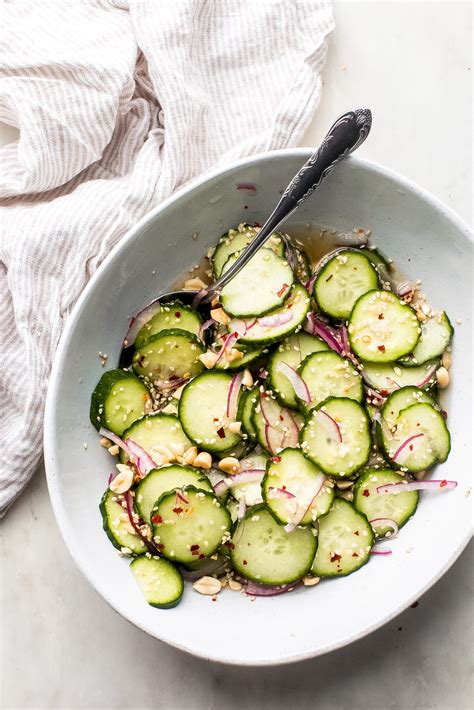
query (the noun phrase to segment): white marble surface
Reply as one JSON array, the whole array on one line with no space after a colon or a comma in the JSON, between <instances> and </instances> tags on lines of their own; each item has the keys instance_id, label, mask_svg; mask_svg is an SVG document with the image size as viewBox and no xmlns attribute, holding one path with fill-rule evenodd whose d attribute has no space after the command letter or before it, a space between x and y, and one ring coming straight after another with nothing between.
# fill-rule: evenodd
<instances>
[{"instance_id":1,"label":"white marble surface","mask_svg":"<svg viewBox=\"0 0 474 710\"><path fill-rule=\"evenodd\" d=\"M418 608L409 609L385 627L347 648L317 659L288 667L252 670L209 665L151 639L116 615L95 593L77 571L63 543L53 518L42 468L2 523L1 606L1 706L4 710L83 709L91 710L206 709L212 710L298 708L369 710L428 708L463 710L472 707L473 640L473 546L466 550L447 575L421 599ZM349 108L365 105L374 109L374 129L360 153L403 173L437 195L469 221L472 213L471 136L471 58L472 4L465 2L336 2L336 26L324 75L325 90L320 108L302 144L315 145L335 116ZM16 133L0 124L0 142L7 143Z\"/></svg>"}]
</instances>

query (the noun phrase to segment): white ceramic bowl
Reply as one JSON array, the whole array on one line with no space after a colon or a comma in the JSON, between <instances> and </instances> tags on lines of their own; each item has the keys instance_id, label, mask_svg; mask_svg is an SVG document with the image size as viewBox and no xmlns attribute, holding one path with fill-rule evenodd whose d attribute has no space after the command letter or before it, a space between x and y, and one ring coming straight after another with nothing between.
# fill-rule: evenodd
<instances>
[{"instance_id":1,"label":"white ceramic bowl","mask_svg":"<svg viewBox=\"0 0 474 710\"><path fill-rule=\"evenodd\" d=\"M146 604L124 560L117 555L103 532L98 504L111 468L110 456L99 447L97 434L88 421L90 395L102 372L97 351L109 353L108 367L115 365L130 316L194 265L225 230L243 220L264 222L282 188L310 154L305 148L258 155L198 180L149 213L110 254L82 294L67 323L53 366L46 409L45 454L49 489L58 524L75 561L91 584L117 612L145 631L170 644L201 657L232 664L266 665L290 662L322 654L356 640L393 618L426 591L454 562L471 537L471 500L465 496L471 481L472 398L471 315L471 237L468 229L449 209L411 183L371 163L353 157L341 164L296 214L297 220L347 230L359 225L372 228L374 241L411 277L421 279L433 306L446 309L452 320L463 319L455 334L452 385L446 397L453 448L441 475L459 481L456 491L424 494L414 519L402 529L399 538L391 543L391 557L376 557L354 575L290 594L254 601L226 590L215 603L187 587L182 603L174 610L159 611ZM239 182L254 182L259 190L251 195L235 188Z\"/></svg>"}]
</instances>

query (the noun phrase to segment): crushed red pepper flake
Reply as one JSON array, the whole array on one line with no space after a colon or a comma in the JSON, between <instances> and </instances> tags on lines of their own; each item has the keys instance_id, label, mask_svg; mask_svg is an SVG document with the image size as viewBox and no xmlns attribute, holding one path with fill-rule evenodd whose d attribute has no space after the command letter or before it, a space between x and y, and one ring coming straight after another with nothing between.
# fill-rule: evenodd
<instances>
[{"instance_id":1,"label":"crushed red pepper flake","mask_svg":"<svg viewBox=\"0 0 474 710\"><path fill-rule=\"evenodd\" d=\"M333 562L335 562L341 560L341 555L340 555L336 553L332 553L334 554L330 557L330 561Z\"/></svg>"},{"instance_id":2,"label":"crushed red pepper flake","mask_svg":"<svg viewBox=\"0 0 474 710\"><path fill-rule=\"evenodd\" d=\"M383 353L385 352L385 344L384 346L383 344L378 346L378 350Z\"/></svg>"},{"instance_id":3,"label":"crushed red pepper flake","mask_svg":"<svg viewBox=\"0 0 474 710\"><path fill-rule=\"evenodd\" d=\"M225 432L223 427L220 427L217 431L218 436L221 438L225 438Z\"/></svg>"},{"instance_id":4,"label":"crushed red pepper flake","mask_svg":"<svg viewBox=\"0 0 474 710\"><path fill-rule=\"evenodd\" d=\"M151 521L153 523L162 523L163 521L162 516L158 514L152 516Z\"/></svg>"},{"instance_id":5,"label":"crushed red pepper flake","mask_svg":"<svg viewBox=\"0 0 474 710\"><path fill-rule=\"evenodd\" d=\"M289 287L287 283L284 283L281 289L277 292L277 296L280 297L282 296Z\"/></svg>"},{"instance_id":6,"label":"crushed red pepper flake","mask_svg":"<svg viewBox=\"0 0 474 710\"><path fill-rule=\"evenodd\" d=\"M370 493L368 489L365 489L362 493L363 496L366 497L370 496Z\"/></svg>"}]
</instances>

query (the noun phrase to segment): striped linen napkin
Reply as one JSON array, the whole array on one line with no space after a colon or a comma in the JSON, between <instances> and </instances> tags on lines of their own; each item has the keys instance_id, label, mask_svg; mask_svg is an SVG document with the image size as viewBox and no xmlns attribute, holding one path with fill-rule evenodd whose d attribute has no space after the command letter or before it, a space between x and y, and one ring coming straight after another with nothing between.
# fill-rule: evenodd
<instances>
[{"instance_id":1,"label":"striped linen napkin","mask_svg":"<svg viewBox=\"0 0 474 710\"><path fill-rule=\"evenodd\" d=\"M64 322L83 287L114 245L143 215L185 183L208 170L251 153L297 145L319 101L327 38L333 27L331 0L104 0L81 0L76 2L24 0L2 4L0 21L3 27L0 49L0 120L21 129L18 142L0 148L0 326L2 363L0 373L2 416L0 423L0 517L31 478L41 456L43 406L51 363Z\"/></svg>"}]
</instances>

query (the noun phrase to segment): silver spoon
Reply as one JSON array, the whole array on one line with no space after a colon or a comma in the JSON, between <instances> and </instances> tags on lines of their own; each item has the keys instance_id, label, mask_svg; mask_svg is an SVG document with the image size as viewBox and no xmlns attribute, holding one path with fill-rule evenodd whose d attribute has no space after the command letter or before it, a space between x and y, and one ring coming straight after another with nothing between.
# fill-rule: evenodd
<instances>
[{"instance_id":1,"label":"silver spoon","mask_svg":"<svg viewBox=\"0 0 474 710\"><path fill-rule=\"evenodd\" d=\"M370 109L357 109L344 114L333 124L320 146L311 156L290 182L273 211L261 228L256 237L247 247L233 265L213 284L201 291L189 290L179 290L161 294L153 303L179 300L184 304L191 304L195 307L203 310L240 271L282 223L317 189L333 168L351 152L358 148L365 140L371 129L372 117ZM122 351L122 355L131 348L126 348Z\"/></svg>"},{"instance_id":2,"label":"silver spoon","mask_svg":"<svg viewBox=\"0 0 474 710\"><path fill-rule=\"evenodd\" d=\"M315 151L290 182L273 211L259 231L257 237L251 242L232 266L213 284L202 291L183 290L166 293L159 297L160 301L178 300L193 304L197 307L211 302L220 292L241 270L277 229L321 184L337 163L344 159L349 153L357 149L365 140L371 129L372 118L370 109L357 109L343 114L331 127L319 148Z\"/></svg>"}]
</instances>

